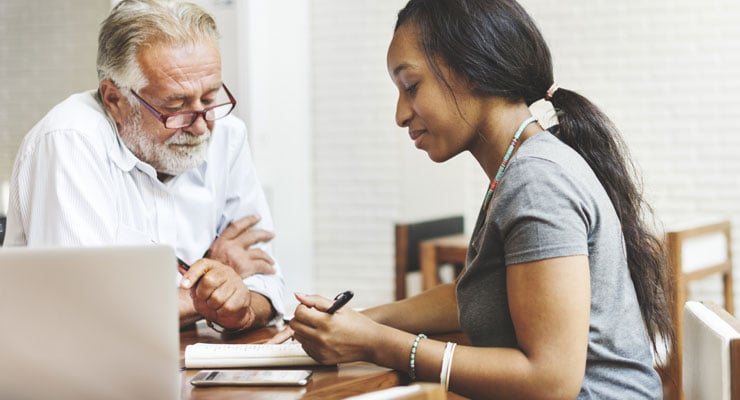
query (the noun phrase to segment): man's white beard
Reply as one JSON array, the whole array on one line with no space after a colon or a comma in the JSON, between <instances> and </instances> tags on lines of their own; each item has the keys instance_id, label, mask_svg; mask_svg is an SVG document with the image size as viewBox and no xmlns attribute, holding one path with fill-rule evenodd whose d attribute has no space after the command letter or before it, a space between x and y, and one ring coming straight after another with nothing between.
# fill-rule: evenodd
<instances>
[{"instance_id":1,"label":"man's white beard","mask_svg":"<svg viewBox=\"0 0 740 400\"><path fill-rule=\"evenodd\" d=\"M207 129L204 134L197 136L181 130L163 143L156 143L154 138L142 129L141 108L135 107L132 111L131 116L124 121L124 125L119 133L124 143L137 158L151 165L159 173L175 176L195 167L202 163L205 158L212 131ZM189 146L176 146L186 144Z\"/></svg>"}]
</instances>

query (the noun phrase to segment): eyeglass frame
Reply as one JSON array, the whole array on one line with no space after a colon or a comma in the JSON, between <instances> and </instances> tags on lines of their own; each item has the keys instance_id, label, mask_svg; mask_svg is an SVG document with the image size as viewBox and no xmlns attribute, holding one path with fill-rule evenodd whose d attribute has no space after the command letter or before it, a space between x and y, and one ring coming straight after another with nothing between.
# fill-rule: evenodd
<instances>
[{"instance_id":1,"label":"eyeglass frame","mask_svg":"<svg viewBox=\"0 0 740 400\"><path fill-rule=\"evenodd\" d=\"M196 111L182 111L169 114L163 114L158 111L131 88L130 91L134 96L140 102L151 112L154 117L162 123L166 129L180 129L192 126L198 118L199 114L203 116L204 121L209 121L206 116L206 113L216 108L229 104L231 104L231 109L222 117L211 120L212 121L228 116L232 112L236 105L237 101L224 83L222 85L229 99L229 103L224 103L207 107L202 110ZM173 128L167 127L167 119L180 115L185 115L192 113L193 117L190 123L186 125Z\"/></svg>"}]
</instances>

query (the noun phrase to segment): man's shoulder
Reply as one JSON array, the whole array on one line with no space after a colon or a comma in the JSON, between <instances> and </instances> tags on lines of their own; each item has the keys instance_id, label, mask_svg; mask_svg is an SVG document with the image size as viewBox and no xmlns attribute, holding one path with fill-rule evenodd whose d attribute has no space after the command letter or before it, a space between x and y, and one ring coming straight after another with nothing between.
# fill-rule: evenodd
<instances>
[{"instance_id":1,"label":"man's shoulder","mask_svg":"<svg viewBox=\"0 0 740 400\"><path fill-rule=\"evenodd\" d=\"M99 122L108 119L102 104L97 99L96 91L92 90L73 94L60 102L47 113L42 120L42 122L53 123L63 126L86 125Z\"/></svg>"},{"instance_id":2,"label":"man's shoulder","mask_svg":"<svg viewBox=\"0 0 740 400\"><path fill-rule=\"evenodd\" d=\"M107 116L104 109L97 99L94 91L77 93L70 96L52 108L32 129L30 133L47 134L60 131L75 131L93 136L100 136L96 134L101 128L112 131L113 127L111 121Z\"/></svg>"},{"instance_id":3,"label":"man's shoulder","mask_svg":"<svg viewBox=\"0 0 740 400\"><path fill-rule=\"evenodd\" d=\"M107 116L102 106L97 100L94 91L89 91L71 95L55 106L40 120L34 126L27 134L21 147L22 152L32 151L41 141L51 141L60 146L68 142L72 144L82 141L93 147L107 148L115 138L115 132L112 122Z\"/></svg>"}]
</instances>

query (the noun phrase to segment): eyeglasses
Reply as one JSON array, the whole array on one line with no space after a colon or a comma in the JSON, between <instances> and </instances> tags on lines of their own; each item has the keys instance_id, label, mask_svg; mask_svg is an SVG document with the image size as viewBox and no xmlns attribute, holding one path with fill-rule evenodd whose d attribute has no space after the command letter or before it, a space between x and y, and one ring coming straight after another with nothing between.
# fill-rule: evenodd
<instances>
[{"instance_id":1,"label":"eyeglasses","mask_svg":"<svg viewBox=\"0 0 740 400\"><path fill-rule=\"evenodd\" d=\"M222 86L229 99L229 103L224 103L207 107L200 111L185 111L168 114L163 114L157 111L154 107L149 104L132 89L131 92L158 120L164 124L165 128L170 129L186 128L190 126L197 120L198 116L202 115L205 121L214 121L225 117L231 113L237 102L224 83Z\"/></svg>"}]
</instances>

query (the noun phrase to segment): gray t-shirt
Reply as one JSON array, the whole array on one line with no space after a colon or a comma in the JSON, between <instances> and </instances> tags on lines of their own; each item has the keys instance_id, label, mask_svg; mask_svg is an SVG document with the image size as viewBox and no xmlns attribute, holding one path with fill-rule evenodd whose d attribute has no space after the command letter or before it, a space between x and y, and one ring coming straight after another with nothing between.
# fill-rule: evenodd
<instances>
[{"instance_id":1,"label":"gray t-shirt","mask_svg":"<svg viewBox=\"0 0 740 400\"><path fill-rule=\"evenodd\" d=\"M602 186L583 158L549 132L545 131L525 141L511 160L494 194L488 211L482 208L468 251L466 269L457 286L457 295L461 328L475 346L518 348L508 304L506 281L507 265L564 256L587 255L591 274L591 299L589 337L585 377L578 399L662 399L662 382L653 367L650 344L627 265L625 247L620 224L612 204Z\"/></svg>"}]
</instances>

